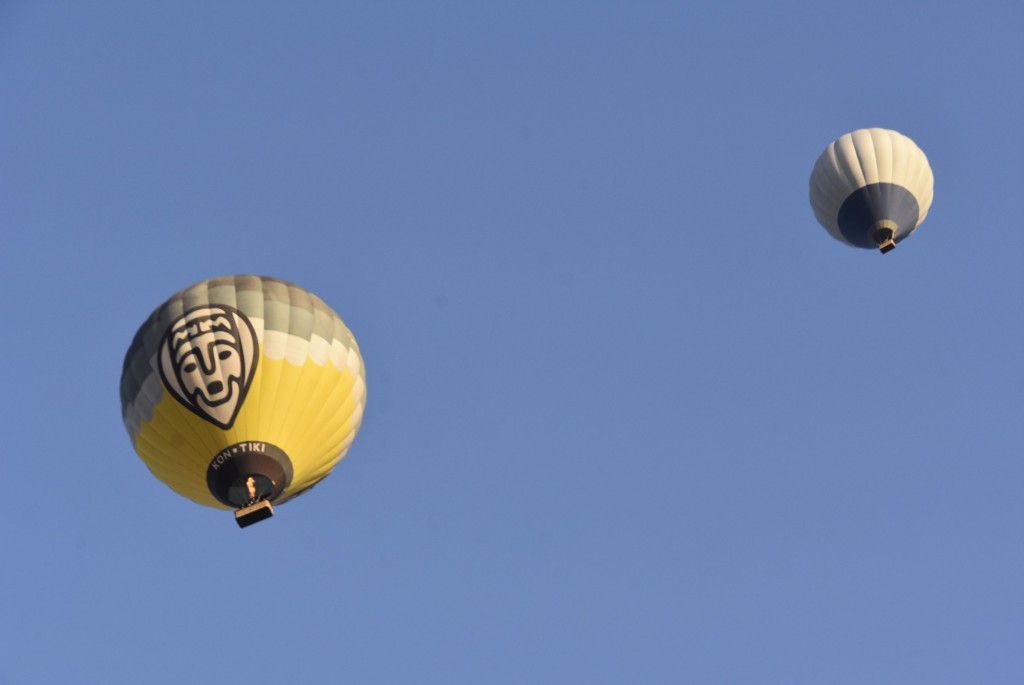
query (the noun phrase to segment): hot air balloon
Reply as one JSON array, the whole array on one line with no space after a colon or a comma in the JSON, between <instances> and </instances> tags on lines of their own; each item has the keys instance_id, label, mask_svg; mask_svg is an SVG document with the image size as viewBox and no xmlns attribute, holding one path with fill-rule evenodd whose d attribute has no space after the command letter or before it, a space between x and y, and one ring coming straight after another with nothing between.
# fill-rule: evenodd
<instances>
[{"instance_id":1,"label":"hot air balloon","mask_svg":"<svg viewBox=\"0 0 1024 685\"><path fill-rule=\"evenodd\" d=\"M202 505L233 510L240 528L273 516L273 507L303 493L328 475L348 450L361 424L366 397L364 368L357 344L341 318L318 297L291 283L267 277L240 275L205 280L177 293L156 309L139 329L125 356L120 388L123 420L135 450L153 474L176 492Z\"/></svg>"},{"instance_id":2,"label":"hot air balloon","mask_svg":"<svg viewBox=\"0 0 1024 685\"><path fill-rule=\"evenodd\" d=\"M817 219L835 239L856 247L880 249L882 253L888 252L909 235L924 221L933 200L933 175L926 156L911 139L893 130L872 128L858 130L841 136L829 145L818 159L810 177L810 201Z\"/></svg>"}]
</instances>

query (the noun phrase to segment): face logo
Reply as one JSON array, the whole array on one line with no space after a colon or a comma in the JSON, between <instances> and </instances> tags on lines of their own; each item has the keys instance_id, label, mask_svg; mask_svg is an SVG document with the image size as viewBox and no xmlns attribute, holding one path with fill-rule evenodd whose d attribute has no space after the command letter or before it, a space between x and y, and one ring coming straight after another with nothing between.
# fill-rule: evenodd
<instances>
[{"instance_id":1,"label":"face logo","mask_svg":"<svg viewBox=\"0 0 1024 685\"><path fill-rule=\"evenodd\" d=\"M226 306L214 305L190 310L171 325L164 337L159 354L159 369L164 385L179 402L202 418L224 429L228 429L233 425L253 378L258 358L258 343L253 326L241 312Z\"/></svg>"}]
</instances>

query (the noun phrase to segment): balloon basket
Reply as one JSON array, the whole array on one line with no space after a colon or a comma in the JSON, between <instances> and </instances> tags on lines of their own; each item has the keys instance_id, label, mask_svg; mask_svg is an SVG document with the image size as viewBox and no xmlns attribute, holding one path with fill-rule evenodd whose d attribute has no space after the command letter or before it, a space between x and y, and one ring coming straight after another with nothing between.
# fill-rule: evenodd
<instances>
[{"instance_id":1,"label":"balloon basket","mask_svg":"<svg viewBox=\"0 0 1024 685\"><path fill-rule=\"evenodd\" d=\"M896 248L894 238L896 233L895 224L887 220L881 220L875 224L875 228L872 237L882 254L884 254Z\"/></svg>"},{"instance_id":2,"label":"balloon basket","mask_svg":"<svg viewBox=\"0 0 1024 685\"><path fill-rule=\"evenodd\" d=\"M244 528L253 524L257 523L273 516L273 509L269 501L264 500L240 509L235 512L235 518L237 523L240 528Z\"/></svg>"}]
</instances>

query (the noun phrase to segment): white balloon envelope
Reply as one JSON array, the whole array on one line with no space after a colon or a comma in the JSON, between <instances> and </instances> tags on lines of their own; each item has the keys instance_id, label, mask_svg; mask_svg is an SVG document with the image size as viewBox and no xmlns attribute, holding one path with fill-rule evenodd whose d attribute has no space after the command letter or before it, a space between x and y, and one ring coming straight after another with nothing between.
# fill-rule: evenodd
<instances>
[{"instance_id":1,"label":"white balloon envelope","mask_svg":"<svg viewBox=\"0 0 1024 685\"><path fill-rule=\"evenodd\" d=\"M832 142L818 158L810 177L810 201L817 220L835 238L851 246L889 251L918 228L924 220L932 203L934 179L926 155L911 139L893 130L872 128L858 130L844 135Z\"/></svg>"}]
</instances>

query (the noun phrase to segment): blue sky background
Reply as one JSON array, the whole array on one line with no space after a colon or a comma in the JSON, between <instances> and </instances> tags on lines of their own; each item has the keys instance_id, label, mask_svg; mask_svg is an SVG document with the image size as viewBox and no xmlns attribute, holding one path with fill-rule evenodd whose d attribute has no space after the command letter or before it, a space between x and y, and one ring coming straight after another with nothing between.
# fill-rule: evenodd
<instances>
[{"instance_id":1,"label":"blue sky background","mask_svg":"<svg viewBox=\"0 0 1024 685\"><path fill-rule=\"evenodd\" d=\"M7 683L211 683L215 682L500 683L1024 683L1024 519L1021 188L1024 183L1024 5L1017 3L350 2L7 2L0 3L0 285L4 291L0 406L4 441L0 571L0 681ZM281 508L273 520L239 532L229 513L192 505L154 479L133 452L119 415L118 384L123 356L137 327L168 295L200 279L231 273L270 274L299 283L332 304L355 332L367 364L369 399L363 428L346 460L315 492ZM889 256L844 247L817 225L807 201L807 178L817 156L835 136L870 125L899 129L926 150L936 176L936 200L924 226Z\"/></svg>"}]
</instances>

